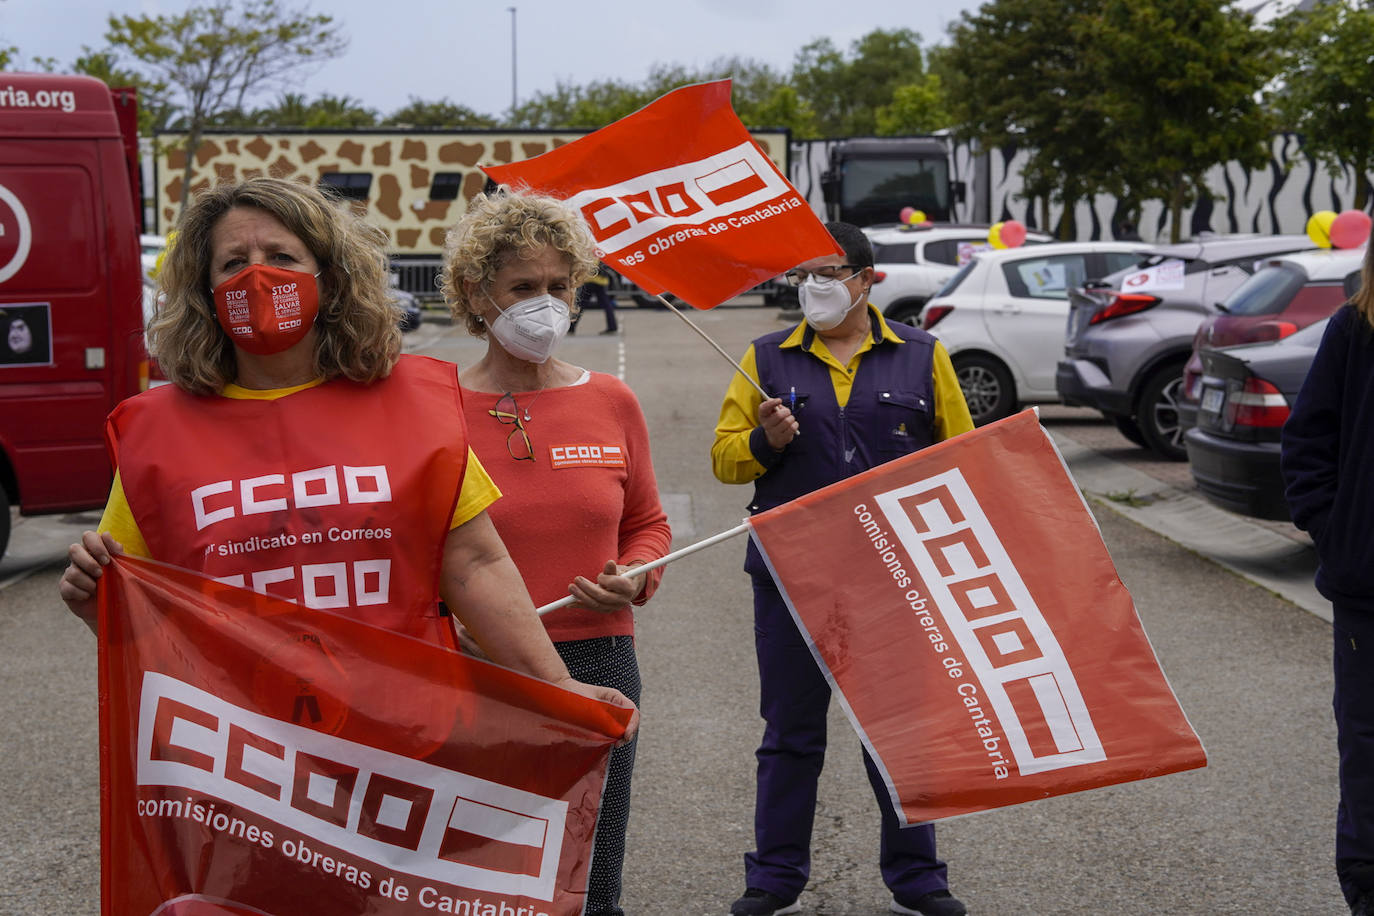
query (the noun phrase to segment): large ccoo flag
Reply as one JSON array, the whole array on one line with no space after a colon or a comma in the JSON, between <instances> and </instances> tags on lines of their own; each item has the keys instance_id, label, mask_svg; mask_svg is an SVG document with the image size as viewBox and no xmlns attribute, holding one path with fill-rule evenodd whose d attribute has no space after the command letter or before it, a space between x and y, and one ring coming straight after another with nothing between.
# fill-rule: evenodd
<instances>
[{"instance_id":1,"label":"large ccoo flag","mask_svg":"<svg viewBox=\"0 0 1374 916\"><path fill-rule=\"evenodd\" d=\"M1206 756L1159 667L1128 595L1077 487L1032 411L1027 411L814 492L750 519L751 532L821 667L887 783L896 809L907 823L923 822L1205 766Z\"/></svg>"},{"instance_id":2,"label":"large ccoo flag","mask_svg":"<svg viewBox=\"0 0 1374 916\"><path fill-rule=\"evenodd\" d=\"M566 199L583 213L597 242L599 258L653 295L669 290L698 309L709 309L813 257L841 253L808 205L755 142L731 108L729 79L682 87L602 129L535 158L507 165L483 167L486 174L498 182Z\"/></svg>"},{"instance_id":3,"label":"large ccoo flag","mask_svg":"<svg viewBox=\"0 0 1374 916\"><path fill-rule=\"evenodd\" d=\"M449 650L338 615L223 585L167 565L119 556L101 578L99 663L102 830L102 913L112 916L316 916L327 913L410 914L421 912L569 916L583 912L591 846L610 748L632 713Z\"/></svg>"}]
</instances>

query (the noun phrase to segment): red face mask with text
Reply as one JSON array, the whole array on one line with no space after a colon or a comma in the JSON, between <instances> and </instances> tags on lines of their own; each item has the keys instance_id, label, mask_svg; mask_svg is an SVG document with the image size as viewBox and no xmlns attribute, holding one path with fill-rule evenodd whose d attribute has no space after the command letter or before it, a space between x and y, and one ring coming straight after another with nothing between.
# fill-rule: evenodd
<instances>
[{"instance_id":1,"label":"red face mask with text","mask_svg":"<svg viewBox=\"0 0 1374 916\"><path fill-rule=\"evenodd\" d=\"M213 294L218 321L236 347L256 355L269 355L283 352L300 341L314 324L318 311L318 287L314 276L303 272L255 264L247 267L214 289Z\"/></svg>"}]
</instances>

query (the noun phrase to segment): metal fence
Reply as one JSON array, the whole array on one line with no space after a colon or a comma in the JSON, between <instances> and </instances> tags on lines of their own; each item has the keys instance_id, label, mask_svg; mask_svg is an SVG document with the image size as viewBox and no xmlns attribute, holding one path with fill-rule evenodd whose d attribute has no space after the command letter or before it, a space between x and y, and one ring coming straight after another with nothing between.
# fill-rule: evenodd
<instances>
[{"instance_id":1,"label":"metal fence","mask_svg":"<svg viewBox=\"0 0 1374 916\"><path fill-rule=\"evenodd\" d=\"M391 268L398 276L398 287L414 295L423 301L438 301L441 297L438 285L438 275L443 259L437 258L411 258L392 260Z\"/></svg>"}]
</instances>

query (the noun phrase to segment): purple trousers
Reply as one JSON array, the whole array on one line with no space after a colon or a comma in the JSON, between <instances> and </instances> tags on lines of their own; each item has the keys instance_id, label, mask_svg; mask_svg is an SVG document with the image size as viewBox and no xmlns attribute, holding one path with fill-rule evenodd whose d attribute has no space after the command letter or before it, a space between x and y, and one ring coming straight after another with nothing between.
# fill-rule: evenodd
<instances>
[{"instance_id":1,"label":"purple trousers","mask_svg":"<svg viewBox=\"0 0 1374 916\"><path fill-rule=\"evenodd\" d=\"M755 638L760 680L761 714L765 721L764 737L756 753L758 763L755 820L756 849L745 856L746 884L791 900L799 896L809 877L811 837L819 779L824 760L830 687L771 579L754 577ZM885 784L865 750L865 766L881 812L879 866L886 886L904 900L947 887L946 864L937 858L933 825L900 828Z\"/></svg>"}]
</instances>

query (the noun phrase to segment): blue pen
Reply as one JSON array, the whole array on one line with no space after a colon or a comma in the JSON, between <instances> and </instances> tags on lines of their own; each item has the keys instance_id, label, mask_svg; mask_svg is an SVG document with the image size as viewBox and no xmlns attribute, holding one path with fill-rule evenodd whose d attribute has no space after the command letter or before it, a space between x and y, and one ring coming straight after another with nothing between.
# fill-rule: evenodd
<instances>
[{"instance_id":1,"label":"blue pen","mask_svg":"<svg viewBox=\"0 0 1374 916\"><path fill-rule=\"evenodd\" d=\"M795 414L796 402L796 395L795 386L790 387L790 402L789 409Z\"/></svg>"}]
</instances>

